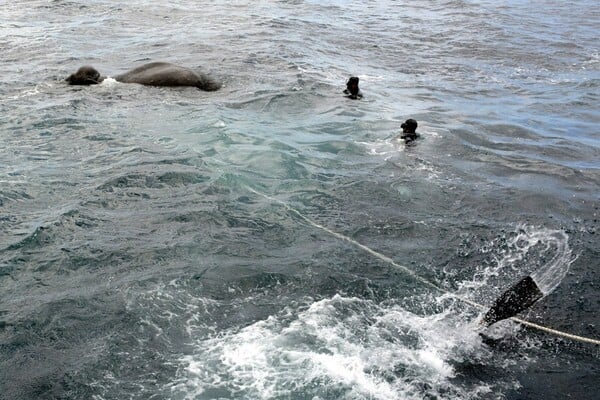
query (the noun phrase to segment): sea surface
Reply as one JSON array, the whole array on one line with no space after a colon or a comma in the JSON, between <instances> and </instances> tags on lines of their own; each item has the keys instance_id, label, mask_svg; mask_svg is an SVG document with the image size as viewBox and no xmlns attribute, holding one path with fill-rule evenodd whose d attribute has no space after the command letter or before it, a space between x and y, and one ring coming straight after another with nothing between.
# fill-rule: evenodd
<instances>
[{"instance_id":1,"label":"sea surface","mask_svg":"<svg viewBox=\"0 0 600 400\"><path fill-rule=\"evenodd\" d=\"M68 1L17 0L0 2L0 400L47 399L249 399L363 400L478 399L597 399L600 388L600 347L533 329L509 319L484 330L477 321L500 293L526 275L544 278L545 297L519 317L586 338L600 339L600 10L597 0L473 1L460 0L382 1ZM207 73L224 84L218 92L117 83L113 78L91 87L69 87L63 80L82 65L92 65L110 78L149 61L168 61ZM400 125L407 118L417 119L420 138L409 146L399 139ZM341 94L349 76L359 76L363 100L350 100Z\"/></svg>"}]
</instances>

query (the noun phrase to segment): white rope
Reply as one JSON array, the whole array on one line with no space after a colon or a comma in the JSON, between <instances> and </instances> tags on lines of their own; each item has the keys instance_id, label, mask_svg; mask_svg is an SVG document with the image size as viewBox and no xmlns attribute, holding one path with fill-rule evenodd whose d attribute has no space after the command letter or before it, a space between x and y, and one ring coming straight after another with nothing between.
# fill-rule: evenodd
<instances>
[{"instance_id":1,"label":"white rope","mask_svg":"<svg viewBox=\"0 0 600 400\"><path fill-rule=\"evenodd\" d=\"M248 190L266 199L281 205L289 211L316 228L320 229L341 240L348 242L364 251L404 272L423 284L443 293L450 295L460 301L479 309L485 310L489 308L485 306L444 289L416 274L413 270L397 263L392 259L364 245L349 237L332 230L308 218L285 202L262 193L248 186L244 186ZM581 342L600 345L600 340L592 338L583 337L554 329L514 317L510 317L511 320L526 326L558 336Z\"/></svg>"}]
</instances>

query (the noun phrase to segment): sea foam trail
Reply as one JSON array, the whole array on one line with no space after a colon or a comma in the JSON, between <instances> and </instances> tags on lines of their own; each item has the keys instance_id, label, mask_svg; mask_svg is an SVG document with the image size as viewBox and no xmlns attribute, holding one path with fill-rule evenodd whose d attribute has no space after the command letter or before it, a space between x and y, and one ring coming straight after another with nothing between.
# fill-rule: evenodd
<instances>
[{"instance_id":1,"label":"sea foam trail","mask_svg":"<svg viewBox=\"0 0 600 400\"><path fill-rule=\"evenodd\" d=\"M472 356L492 362L491 355L482 344L471 324L459 321L449 312L431 315L417 315L398 305L380 305L368 300L337 295L331 298L313 302L306 308L295 309L287 308L281 313L241 329L228 331L212 339L197 342L195 354L181 358L180 380L172 388L173 392L188 398L208 398L210 393L227 393L233 397L243 399L266 399L287 398L302 394L322 398L375 399L421 399L426 396L448 399L452 398L477 399L492 389L486 384L474 384L467 387L456 385L452 381L456 374L454 364Z\"/></svg>"}]
</instances>

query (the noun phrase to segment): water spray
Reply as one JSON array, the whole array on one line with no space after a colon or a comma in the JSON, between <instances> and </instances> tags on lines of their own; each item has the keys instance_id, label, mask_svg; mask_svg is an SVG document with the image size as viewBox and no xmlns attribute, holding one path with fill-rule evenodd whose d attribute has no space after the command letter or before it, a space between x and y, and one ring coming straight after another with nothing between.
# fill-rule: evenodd
<instances>
[{"instance_id":1,"label":"water spray","mask_svg":"<svg viewBox=\"0 0 600 400\"><path fill-rule=\"evenodd\" d=\"M446 290L416 274L413 270L397 263L390 258L364 245L349 237L328 228L312 220L285 202L260 192L244 184L246 189L272 202L279 204L312 226L326 232L339 239L347 242L365 251L383 261L406 273L425 285L455 298L460 301L480 310L488 310L482 319L481 324L489 326L503 319L508 319L526 326L558 336L585 343L600 345L600 340L571 334L520 319L514 316L529 307L557 286L567 270L560 274L555 273L564 260L557 255L549 263L549 268L532 274L523 278L502 294L489 308L483 305Z\"/></svg>"}]
</instances>

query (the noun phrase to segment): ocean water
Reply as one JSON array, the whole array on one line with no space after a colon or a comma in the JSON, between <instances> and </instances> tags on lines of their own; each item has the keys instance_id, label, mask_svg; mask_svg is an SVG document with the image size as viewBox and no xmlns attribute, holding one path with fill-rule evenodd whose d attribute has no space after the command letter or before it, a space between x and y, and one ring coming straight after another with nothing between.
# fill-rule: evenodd
<instances>
[{"instance_id":1,"label":"ocean water","mask_svg":"<svg viewBox=\"0 0 600 400\"><path fill-rule=\"evenodd\" d=\"M577 335L600 339L600 248L598 215L600 204L600 11L596 1L306 1L156 2L151 1L14 1L0 5L0 399L311 399L595 399L600 388L600 349L506 321L484 330L477 323L483 311L456 298L487 306L507 287L529 273L543 280L546 296L519 317ZM102 73L112 77L143 63L162 60L198 69L223 82L222 90L207 93L193 88L155 88L109 80L94 87L69 87L63 80L82 65L93 65ZM397 139L402 121L416 118L421 137L410 146ZM365 98L353 102L342 95L346 79L357 75Z\"/></svg>"}]
</instances>

